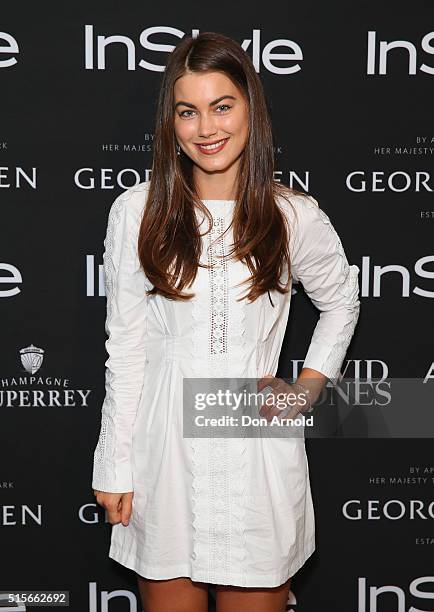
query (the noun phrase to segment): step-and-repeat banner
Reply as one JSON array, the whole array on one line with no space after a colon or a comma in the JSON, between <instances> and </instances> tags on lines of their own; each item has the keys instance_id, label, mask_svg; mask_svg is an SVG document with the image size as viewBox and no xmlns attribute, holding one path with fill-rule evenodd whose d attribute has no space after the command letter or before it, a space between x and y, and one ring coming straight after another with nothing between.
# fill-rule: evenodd
<instances>
[{"instance_id":1,"label":"step-and-repeat banner","mask_svg":"<svg viewBox=\"0 0 434 612\"><path fill-rule=\"evenodd\" d=\"M167 56L182 36L215 30L235 38L251 56L265 88L274 128L277 179L315 196L340 234L348 259L360 269L361 311L358 326L342 369L349 380L367 376L418 379L422 385L433 385L434 209L433 150L434 21L431 2L365 3L291 3L281 0L253 8L249 2L208 4L164 2L158 3L33 3L4 6L0 18L0 248L1 367L0 372L1 441L0 486L2 556L0 590L68 590L73 612L128 611L141 610L134 573L108 558L111 527L91 490L92 463L104 393L105 292L102 268L103 243L110 204L124 189L150 178L156 98ZM298 612L338 611L351 612L434 610L433 447L428 430L425 437L359 435L306 440L316 518L316 551L294 578L287 608ZM278 375L289 376L304 357L319 314L300 287L295 289ZM408 419L412 421L416 400L408 404Z\"/></svg>"}]
</instances>

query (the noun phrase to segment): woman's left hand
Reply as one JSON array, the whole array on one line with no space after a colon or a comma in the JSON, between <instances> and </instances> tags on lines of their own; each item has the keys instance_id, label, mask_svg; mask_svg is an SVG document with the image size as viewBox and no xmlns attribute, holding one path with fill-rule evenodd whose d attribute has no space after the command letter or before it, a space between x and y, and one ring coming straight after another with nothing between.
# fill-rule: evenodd
<instances>
[{"instance_id":1,"label":"woman's left hand","mask_svg":"<svg viewBox=\"0 0 434 612\"><path fill-rule=\"evenodd\" d=\"M308 400L302 392L297 391L295 387L287 383L282 379L270 375L266 375L262 378L258 380L257 387L258 392L262 391L265 387L271 387L270 393L259 409L259 414L270 422L275 415L282 418L294 418L309 405Z\"/></svg>"}]
</instances>

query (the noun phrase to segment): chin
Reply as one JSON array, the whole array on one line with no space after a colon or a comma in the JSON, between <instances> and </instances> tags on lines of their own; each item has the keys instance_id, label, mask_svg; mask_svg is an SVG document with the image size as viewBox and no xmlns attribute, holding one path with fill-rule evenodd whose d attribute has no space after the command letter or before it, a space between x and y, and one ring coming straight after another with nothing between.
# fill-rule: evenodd
<instances>
[{"instance_id":1,"label":"chin","mask_svg":"<svg viewBox=\"0 0 434 612\"><path fill-rule=\"evenodd\" d=\"M201 160L196 158L195 162L201 167L205 169L214 170L223 170L229 167L237 158L232 156L229 158L225 156L219 158L211 159L206 159L204 160L201 156Z\"/></svg>"},{"instance_id":2,"label":"chin","mask_svg":"<svg viewBox=\"0 0 434 612\"><path fill-rule=\"evenodd\" d=\"M227 170L230 167L231 163L220 163L218 164L200 165L201 169L205 172L223 172Z\"/></svg>"}]
</instances>

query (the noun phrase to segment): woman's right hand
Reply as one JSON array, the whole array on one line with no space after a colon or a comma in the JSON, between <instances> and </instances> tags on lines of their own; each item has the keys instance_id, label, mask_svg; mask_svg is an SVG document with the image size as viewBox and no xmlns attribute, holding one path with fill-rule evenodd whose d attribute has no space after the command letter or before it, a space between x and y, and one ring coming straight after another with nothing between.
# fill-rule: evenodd
<instances>
[{"instance_id":1,"label":"woman's right hand","mask_svg":"<svg viewBox=\"0 0 434 612\"><path fill-rule=\"evenodd\" d=\"M132 510L132 501L134 493L133 492L119 493L113 493L94 490L94 494L96 498L97 503L106 509L108 521L113 525L121 522L124 526L128 525Z\"/></svg>"}]
</instances>

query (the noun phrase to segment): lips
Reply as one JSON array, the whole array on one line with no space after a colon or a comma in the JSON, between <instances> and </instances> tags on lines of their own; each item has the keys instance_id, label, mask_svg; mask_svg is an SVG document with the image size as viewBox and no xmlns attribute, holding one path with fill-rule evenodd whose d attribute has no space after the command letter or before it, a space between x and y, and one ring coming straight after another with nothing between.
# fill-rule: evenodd
<instances>
[{"instance_id":1,"label":"lips","mask_svg":"<svg viewBox=\"0 0 434 612\"><path fill-rule=\"evenodd\" d=\"M208 143L195 143L200 152L207 155L211 155L220 152L224 147L226 143L229 139L229 137L212 142Z\"/></svg>"}]
</instances>

